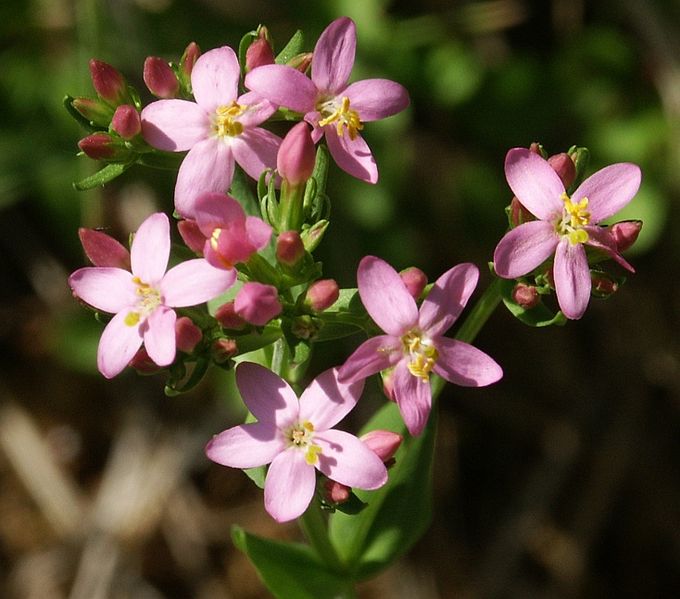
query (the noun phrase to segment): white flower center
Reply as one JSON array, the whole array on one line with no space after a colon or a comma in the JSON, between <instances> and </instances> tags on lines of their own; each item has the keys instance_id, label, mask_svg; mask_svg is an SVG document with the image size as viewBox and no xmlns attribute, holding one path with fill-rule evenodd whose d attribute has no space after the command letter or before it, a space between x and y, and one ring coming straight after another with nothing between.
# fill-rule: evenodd
<instances>
[{"instance_id":1,"label":"white flower center","mask_svg":"<svg viewBox=\"0 0 680 599\"><path fill-rule=\"evenodd\" d=\"M213 116L212 125L213 130L218 137L226 137L224 136L234 137L240 135L243 131L243 124L236 119L246 111L247 107L237 104L235 100L231 105L222 105L217 107Z\"/></svg>"},{"instance_id":2,"label":"white flower center","mask_svg":"<svg viewBox=\"0 0 680 599\"><path fill-rule=\"evenodd\" d=\"M321 446L313 444L314 425L309 421L305 421L294 425L284 433L290 447L293 446L305 451L305 459L308 464L313 465L317 463L318 457L322 452Z\"/></svg>"},{"instance_id":3,"label":"white flower center","mask_svg":"<svg viewBox=\"0 0 680 599\"><path fill-rule=\"evenodd\" d=\"M136 306L137 311L130 311L126 316L124 320L125 324L129 326L135 326L141 321L145 320L156 308L162 304L161 295L159 290L152 287L135 276L133 281L137 287L135 292L139 297Z\"/></svg>"},{"instance_id":4,"label":"white flower center","mask_svg":"<svg viewBox=\"0 0 680 599\"><path fill-rule=\"evenodd\" d=\"M434 366L438 357L438 352L430 339L426 337L417 329L413 329L407 333L401 338L404 355L410 357L407 366L412 375L418 377L424 382L428 382L430 373Z\"/></svg>"}]
</instances>

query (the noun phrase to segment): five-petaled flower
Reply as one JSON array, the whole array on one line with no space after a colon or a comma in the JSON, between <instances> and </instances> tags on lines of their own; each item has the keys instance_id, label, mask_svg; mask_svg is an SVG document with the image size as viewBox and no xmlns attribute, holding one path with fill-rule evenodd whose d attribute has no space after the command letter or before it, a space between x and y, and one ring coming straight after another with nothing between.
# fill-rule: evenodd
<instances>
[{"instance_id":1,"label":"five-petaled flower","mask_svg":"<svg viewBox=\"0 0 680 599\"><path fill-rule=\"evenodd\" d=\"M206 52L196 62L191 73L192 88L195 102L177 99L160 100L147 105L142 112L142 133L147 142L158 149L176 152L190 150L180 166L175 189L175 206L178 213L186 217L194 216L194 202L197 194L205 191L226 192L232 183L235 161L239 164L249 176L257 179L266 168L276 168L276 157L281 138L258 126L277 110L274 105L253 93L238 96L240 69L234 50L226 46Z\"/></svg>"},{"instance_id":2,"label":"five-petaled flower","mask_svg":"<svg viewBox=\"0 0 680 599\"><path fill-rule=\"evenodd\" d=\"M299 517L306 510L315 492L317 469L330 479L348 486L368 490L376 489L387 482L387 471L381 459L358 438L346 432L332 428L354 407L363 389L363 382L345 384L338 382L336 369L326 370L310 384L298 399L291 387L282 379L268 369L253 363L241 363L236 370L237 385L244 401L258 422L235 426L215 436L206 446L206 454L212 460L223 465L238 468L250 468L270 464L266 477L264 491L265 509L276 521L283 522Z\"/></svg>"},{"instance_id":3,"label":"five-petaled flower","mask_svg":"<svg viewBox=\"0 0 680 599\"><path fill-rule=\"evenodd\" d=\"M176 353L175 308L197 305L213 298L226 290L235 282L235 271L214 268L204 259L187 260L166 272L170 251L170 233L168 216L160 212L148 217L140 226L132 242L130 254L131 272L117 267L87 267L79 269L70 276L69 283L76 296L100 311L116 314L104 329L99 345L97 360L99 371L109 379L123 370L143 343L151 359L160 367L173 363Z\"/></svg>"},{"instance_id":4,"label":"five-petaled flower","mask_svg":"<svg viewBox=\"0 0 680 599\"><path fill-rule=\"evenodd\" d=\"M500 366L486 354L469 344L443 336L461 313L477 284L478 270L472 263L460 264L447 271L436 281L419 309L399 274L388 264L379 258L368 256L361 259L357 276L359 293L363 304L374 321L387 334L374 337L364 342L347 360L339 370L340 381L352 383L375 373L393 367L392 382L393 394L409 432L413 435L419 435L425 426L431 407L430 373L434 372L449 382L464 386L484 386L500 380L502 373Z\"/></svg>"},{"instance_id":5,"label":"five-petaled flower","mask_svg":"<svg viewBox=\"0 0 680 599\"><path fill-rule=\"evenodd\" d=\"M542 157L523 148L515 148L508 152L505 162L505 170L507 181L516 197L538 220L526 222L509 231L499 242L494 253L494 265L496 273L503 278L513 279L530 273L554 254L553 276L558 303L565 316L570 319L580 319L587 307L591 290L591 278L584 244L600 249L630 271L634 270L621 256L615 242L606 229L597 225L628 204L637 192L641 181L641 173L638 166L630 163L613 164L598 171L581 183L569 198L560 177Z\"/></svg>"},{"instance_id":6,"label":"five-petaled flower","mask_svg":"<svg viewBox=\"0 0 680 599\"><path fill-rule=\"evenodd\" d=\"M331 154L338 165L352 176L371 183L376 183L378 179L377 166L369 148L361 135L364 123L385 118L404 110L409 104L408 92L398 83L384 79L367 79L347 85L355 59L356 41L356 26L350 18L342 17L332 22L321 35L314 49L311 72L311 80L298 70L284 65L266 65L255 69L246 76L245 83L247 88L256 92L274 103L304 114L304 119L314 127L313 137L316 142L324 134Z\"/></svg>"}]
</instances>

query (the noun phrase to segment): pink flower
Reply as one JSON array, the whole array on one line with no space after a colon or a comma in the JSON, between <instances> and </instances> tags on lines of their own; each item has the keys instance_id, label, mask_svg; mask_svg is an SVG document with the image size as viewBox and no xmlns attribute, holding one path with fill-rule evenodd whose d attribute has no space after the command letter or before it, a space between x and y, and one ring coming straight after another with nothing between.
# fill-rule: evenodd
<instances>
[{"instance_id":1,"label":"pink flower","mask_svg":"<svg viewBox=\"0 0 680 599\"><path fill-rule=\"evenodd\" d=\"M131 272L117 267L88 267L79 269L70 276L69 283L75 295L98 310L115 314L104 330L99 344L97 360L100 372L107 378L115 376L123 370L143 343L151 359L160 367L173 363L176 352L175 325L176 315L172 308L192 306L212 299L230 287L235 280L235 272L215 268L202 259L187 260L165 273L170 253L170 234L168 217L160 212L148 217L138 229L131 246Z\"/></svg>"},{"instance_id":2,"label":"pink flower","mask_svg":"<svg viewBox=\"0 0 680 599\"><path fill-rule=\"evenodd\" d=\"M257 126L274 113L277 107L253 93L237 96L240 71L235 52L226 46L209 51L199 57L191 72L191 81L195 102L178 99L167 99L153 102L142 110L142 130L145 140L154 147L167 151L189 151L180 167L175 190L175 207L182 216L191 217L194 213L194 202L197 195L203 191L225 192L231 185L236 161L250 177L257 179L266 168L275 168L277 151L282 139L272 133Z\"/></svg>"},{"instance_id":3,"label":"pink flower","mask_svg":"<svg viewBox=\"0 0 680 599\"><path fill-rule=\"evenodd\" d=\"M477 284L478 270L473 264L460 264L447 271L436 281L419 309L400 276L391 266L379 258L367 256L360 263L357 276L359 293L363 304L374 321L386 334L369 339L359 346L339 370L340 380L349 384L389 368L394 368L391 382L394 398L398 405L405 424L412 435L419 435L425 426L431 407L430 373L434 372L449 382L464 386L484 386L499 380L503 374L501 368L492 358L469 344L443 336L461 313Z\"/></svg>"},{"instance_id":4,"label":"pink flower","mask_svg":"<svg viewBox=\"0 0 680 599\"><path fill-rule=\"evenodd\" d=\"M333 428L355 405L363 388L362 382L349 385L338 382L336 369L326 370L310 384L299 399L287 383L268 369L253 363L241 363L236 370L237 384L244 401L258 422L233 427L215 436L206 446L206 454L212 460L223 465L238 468L249 468L270 464L266 477L264 491L265 509L276 521L283 522L299 517L306 510L315 492L317 469L330 479L347 486L370 490L380 487L387 481L387 471L380 458L355 436Z\"/></svg>"},{"instance_id":5,"label":"pink flower","mask_svg":"<svg viewBox=\"0 0 680 599\"><path fill-rule=\"evenodd\" d=\"M494 265L497 274L504 278L513 279L531 272L554 254L553 276L559 306L567 318L580 319L587 307L591 290L591 278L584 244L603 250L629 271L635 270L621 256L615 242L605 229L596 225L614 214L630 202L638 190L641 180L641 173L638 166L628 163L618 163L599 170L583 182L569 197L559 176L545 159L523 148L515 148L508 152L505 162L506 178L515 196L538 220L526 222L509 231L499 242L494 253Z\"/></svg>"},{"instance_id":6,"label":"pink flower","mask_svg":"<svg viewBox=\"0 0 680 599\"><path fill-rule=\"evenodd\" d=\"M263 326L281 313L283 308L278 296L278 290L274 286L252 281L243 284L242 288L238 292L234 301L234 312L244 320L249 323L258 326Z\"/></svg>"},{"instance_id":7,"label":"pink flower","mask_svg":"<svg viewBox=\"0 0 680 599\"><path fill-rule=\"evenodd\" d=\"M316 142L324 133L331 154L340 168L357 178L375 184L378 179L377 166L368 146L360 134L365 122L382 119L404 110L409 104L408 93L399 83L383 79L367 79L347 85L354 62L356 45L356 27L353 21L345 16L332 22L320 36L313 53L311 80L298 70L284 65L266 65L255 69L246 76L245 86L271 101L304 114L304 119L315 127L313 135Z\"/></svg>"}]
</instances>

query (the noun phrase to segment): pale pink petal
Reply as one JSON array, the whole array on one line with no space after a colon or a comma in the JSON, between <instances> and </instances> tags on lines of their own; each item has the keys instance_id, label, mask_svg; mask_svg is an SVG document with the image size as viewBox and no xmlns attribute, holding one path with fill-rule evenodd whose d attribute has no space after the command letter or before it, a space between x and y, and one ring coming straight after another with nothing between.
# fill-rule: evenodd
<instances>
[{"instance_id":1,"label":"pale pink petal","mask_svg":"<svg viewBox=\"0 0 680 599\"><path fill-rule=\"evenodd\" d=\"M563 210L562 194L566 191L559 177L546 160L525 148L514 148L507 153L505 161L505 172L507 181L514 194L527 209L538 218L542 220L551 220L557 215L561 215Z\"/></svg>"},{"instance_id":2,"label":"pale pink petal","mask_svg":"<svg viewBox=\"0 0 680 599\"><path fill-rule=\"evenodd\" d=\"M187 151L195 144L209 136L211 124L209 116L206 111L195 103L184 100L171 99L157 101L150 104L143 109L141 114L142 132L143 137L151 146L166 151Z\"/></svg>"},{"instance_id":3,"label":"pale pink petal","mask_svg":"<svg viewBox=\"0 0 680 599\"><path fill-rule=\"evenodd\" d=\"M269 131L261 128L244 129L244 132L233 140L232 149L235 160L251 178L258 180L263 171L268 168L272 169L276 168L276 158L282 139Z\"/></svg>"},{"instance_id":4,"label":"pale pink petal","mask_svg":"<svg viewBox=\"0 0 680 599\"><path fill-rule=\"evenodd\" d=\"M346 86L355 60L356 44L356 27L353 21L347 17L341 17L332 22L322 33L318 40L314 49L311 71L311 79L320 91L334 94Z\"/></svg>"},{"instance_id":5,"label":"pale pink petal","mask_svg":"<svg viewBox=\"0 0 680 599\"><path fill-rule=\"evenodd\" d=\"M245 107L245 111L239 115L237 120L242 124L244 128L252 128L264 122L277 111L277 106L264 98L255 92L247 92L239 97L237 102L241 107Z\"/></svg>"},{"instance_id":6,"label":"pale pink petal","mask_svg":"<svg viewBox=\"0 0 680 599\"><path fill-rule=\"evenodd\" d=\"M265 425L261 422L257 422L233 427L214 436L206 445L205 452L208 458L221 465L237 468L249 468L261 466L269 463L286 448L285 440L275 427Z\"/></svg>"},{"instance_id":7,"label":"pale pink petal","mask_svg":"<svg viewBox=\"0 0 680 599\"><path fill-rule=\"evenodd\" d=\"M641 171L637 165L629 163L618 163L606 167L598 171L586 179L572 194L572 202L577 203L584 197L588 198L588 210L590 214L590 223L595 224L615 214L630 202L638 191L641 181Z\"/></svg>"},{"instance_id":8,"label":"pale pink petal","mask_svg":"<svg viewBox=\"0 0 680 599\"><path fill-rule=\"evenodd\" d=\"M200 304L216 297L228 289L235 282L236 274L233 269L228 270L216 268L203 259L198 258L182 262L167 272L160 285L160 289L165 305L171 307L185 307Z\"/></svg>"},{"instance_id":9,"label":"pale pink petal","mask_svg":"<svg viewBox=\"0 0 680 599\"><path fill-rule=\"evenodd\" d=\"M596 248L608 254L610 258L616 261L619 265L633 273L635 272L634 267L624 259L618 251L617 245L615 240L607 229L596 225L584 227L588 234L589 238L586 244Z\"/></svg>"},{"instance_id":10,"label":"pale pink petal","mask_svg":"<svg viewBox=\"0 0 680 599\"><path fill-rule=\"evenodd\" d=\"M314 436L314 443L321 447L322 451L318 458L317 468L330 479L351 487L367 490L372 490L380 487L387 482L387 470L380 458L355 436L341 430L327 430Z\"/></svg>"},{"instance_id":11,"label":"pale pink petal","mask_svg":"<svg viewBox=\"0 0 680 599\"><path fill-rule=\"evenodd\" d=\"M170 227L168 217L163 213L153 213L139 227L133 239L131 246L131 259L132 273L144 283L155 287L161 280L167 267L170 253Z\"/></svg>"},{"instance_id":12,"label":"pale pink petal","mask_svg":"<svg viewBox=\"0 0 680 599\"><path fill-rule=\"evenodd\" d=\"M143 334L145 348L150 358L159 366L166 366L170 364L174 361L176 353L176 336L175 329L176 315L174 311L163 306L159 306L156 310L153 311L141 326Z\"/></svg>"},{"instance_id":13,"label":"pale pink petal","mask_svg":"<svg viewBox=\"0 0 680 599\"><path fill-rule=\"evenodd\" d=\"M503 374L501 367L488 355L475 347L469 344L453 339L442 337L437 340L436 345L439 355L434 367L434 371L447 381L461 386L474 387L486 386L499 380Z\"/></svg>"},{"instance_id":14,"label":"pale pink petal","mask_svg":"<svg viewBox=\"0 0 680 599\"><path fill-rule=\"evenodd\" d=\"M363 380L352 384L342 383L338 381L338 368L333 368L325 371L314 379L301 395L299 402L300 406L299 417L300 422L309 421L317 431L327 430L342 420L346 414L350 412L356 404L361 395L364 385Z\"/></svg>"},{"instance_id":15,"label":"pale pink petal","mask_svg":"<svg viewBox=\"0 0 680 599\"><path fill-rule=\"evenodd\" d=\"M368 183L375 184L378 180L378 172L376 163L370 149L362 137L358 133L353 141L345 130L342 136L338 136L335 124L323 127L326 139L330 153L338 166L343 170L354 177Z\"/></svg>"},{"instance_id":16,"label":"pale pink petal","mask_svg":"<svg viewBox=\"0 0 680 599\"><path fill-rule=\"evenodd\" d=\"M314 467L308 464L305 459L305 453L297 448L291 447L276 456L270 466L265 480L264 499L266 511L278 522L285 522L295 519L304 513L312 499L315 490L316 478Z\"/></svg>"},{"instance_id":17,"label":"pale pink petal","mask_svg":"<svg viewBox=\"0 0 680 599\"><path fill-rule=\"evenodd\" d=\"M209 113L214 112L217 107L223 105L229 105L237 98L240 70L237 57L233 50L228 45L208 51L201 55L194 65L191 75L192 91L198 105Z\"/></svg>"},{"instance_id":18,"label":"pale pink petal","mask_svg":"<svg viewBox=\"0 0 680 599\"><path fill-rule=\"evenodd\" d=\"M235 199L227 194L215 192L205 192L198 195L195 200L194 205L195 220L202 233L206 238L210 238L216 228L222 228L226 225L241 227L245 224L246 215L240 203Z\"/></svg>"},{"instance_id":19,"label":"pale pink petal","mask_svg":"<svg viewBox=\"0 0 680 599\"><path fill-rule=\"evenodd\" d=\"M258 251L267 246L271 237L272 231L272 227L261 219L257 217L248 216L246 219L246 229L248 238L250 242Z\"/></svg>"},{"instance_id":20,"label":"pale pink petal","mask_svg":"<svg viewBox=\"0 0 680 599\"><path fill-rule=\"evenodd\" d=\"M476 266L469 263L456 265L439 277L421 305L419 317L419 328L428 335L432 337L440 335L447 331L464 309L477 284L479 272Z\"/></svg>"},{"instance_id":21,"label":"pale pink petal","mask_svg":"<svg viewBox=\"0 0 680 599\"><path fill-rule=\"evenodd\" d=\"M138 297L136 293L137 286L133 283L131 273L122 269L113 267L84 267L74 272L69 278L69 285L78 298L97 309L110 313L116 313L137 303Z\"/></svg>"},{"instance_id":22,"label":"pale pink petal","mask_svg":"<svg viewBox=\"0 0 680 599\"><path fill-rule=\"evenodd\" d=\"M98 346L97 361L99 371L107 378L112 378L121 372L128 364L142 344L142 337L139 325L129 326L124 322L129 312L123 311L115 315L111 321L107 324L103 332Z\"/></svg>"},{"instance_id":23,"label":"pale pink petal","mask_svg":"<svg viewBox=\"0 0 680 599\"><path fill-rule=\"evenodd\" d=\"M218 192L225 193L231 185L234 171L234 161L230 146L219 139L212 137L198 143L192 148L184 159L180 167L175 188L175 208L180 215L190 218L194 216L194 206L197 196L203 192Z\"/></svg>"},{"instance_id":24,"label":"pale pink petal","mask_svg":"<svg viewBox=\"0 0 680 599\"><path fill-rule=\"evenodd\" d=\"M386 262L379 258L372 256L366 256L360 262L357 274L358 289L363 304L370 316L382 330L391 335L401 336L418 323L418 309L415 301L408 291L399 274Z\"/></svg>"},{"instance_id":25,"label":"pale pink petal","mask_svg":"<svg viewBox=\"0 0 680 599\"><path fill-rule=\"evenodd\" d=\"M572 245L566 238L561 241L556 250L553 273L557 298L561 310L568 319L580 319L586 310L590 297L592 283L587 259L584 247L580 244Z\"/></svg>"},{"instance_id":26,"label":"pale pink petal","mask_svg":"<svg viewBox=\"0 0 680 599\"><path fill-rule=\"evenodd\" d=\"M494 251L494 267L497 274L502 277L512 279L529 273L550 257L553 253L560 239L554 227L551 223L543 221L531 221L522 224L508 232L499 242Z\"/></svg>"},{"instance_id":27,"label":"pale pink petal","mask_svg":"<svg viewBox=\"0 0 680 599\"><path fill-rule=\"evenodd\" d=\"M393 372L393 392L403 420L410 434L416 436L420 434L426 425L431 409L431 390L429 381L424 380L411 374L407 367L407 360L401 360Z\"/></svg>"},{"instance_id":28,"label":"pale pink petal","mask_svg":"<svg viewBox=\"0 0 680 599\"><path fill-rule=\"evenodd\" d=\"M357 111L362 122L368 122L382 119L398 113L407 108L410 102L407 90L401 85L393 81L385 79L368 79L353 83L341 92L341 96L347 96L350 101L350 108Z\"/></svg>"},{"instance_id":29,"label":"pale pink petal","mask_svg":"<svg viewBox=\"0 0 680 599\"><path fill-rule=\"evenodd\" d=\"M397 337L389 335L372 337L360 345L349 357L339 370L339 377L343 382L350 383L364 379L371 375L391 367L401 359L402 355L401 340Z\"/></svg>"},{"instance_id":30,"label":"pale pink petal","mask_svg":"<svg viewBox=\"0 0 680 599\"><path fill-rule=\"evenodd\" d=\"M265 65L255 69L248 73L245 79L245 87L255 92L262 97L277 105L282 106L303 114L314 110L318 92L316 87L310 79L302 73L291 67L283 65Z\"/></svg>"},{"instance_id":31,"label":"pale pink petal","mask_svg":"<svg viewBox=\"0 0 680 599\"><path fill-rule=\"evenodd\" d=\"M299 403L296 394L286 382L267 368L255 363L243 362L236 367L236 382L243 400L251 413L263 424L283 430L298 421Z\"/></svg>"}]
</instances>

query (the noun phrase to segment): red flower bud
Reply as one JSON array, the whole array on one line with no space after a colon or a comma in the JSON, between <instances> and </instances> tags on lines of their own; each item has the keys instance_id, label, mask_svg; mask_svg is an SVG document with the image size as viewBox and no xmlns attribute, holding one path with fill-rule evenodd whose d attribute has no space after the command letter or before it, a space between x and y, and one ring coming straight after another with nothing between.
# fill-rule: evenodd
<instances>
[{"instance_id":1,"label":"red flower bud","mask_svg":"<svg viewBox=\"0 0 680 599\"><path fill-rule=\"evenodd\" d=\"M548 162L555 172L557 173L566 189L570 188L576 177L576 167L571 157L565 153L559 153L548 158Z\"/></svg>"},{"instance_id":2,"label":"red flower bud","mask_svg":"<svg viewBox=\"0 0 680 599\"><path fill-rule=\"evenodd\" d=\"M189 317L183 316L177 319L175 324L176 342L177 349L186 353L192 353L196 346L201 340L203 335L201 329L193 323L193 322Z\"/></svg>"},{"instance_id":3,"label":"red flower bud","mask_svg":"<svg viewBox=\"0 0 680 599\"><path fill-rule=\"evenodd\" d=\"M80 228L78 232L81 243L88 258L95 266L102 267L115 267L130 271L130 253L122 244L112 237L103 232L92 229L84 228Z\"/></svg>"},{"instance_id":4,"label":"red flower bud","mask_svg":"<svg viewBox=\"0 0 680 599\"><path fill-rule=\"evenodd\" d=\"M116 69L107 63L92 58L89 63L90 72L94 88L101 99L114 106L129 102L129 97L126 81L122 74Z\"/></svg>"},{"instance_id":5,"label":"red flower bud","mask_svg":"<svg viewBox=\"0 0 680 599\"><path fill-rule=\"evenodd\" d=\"M79 147L87 156L96 160L114 159L120 152L119 144L107 133L101 132L92 134L82 139L78 143Z\"/></svg>"},{"instance_id":6,"label":"red flower bud","mask_svg":"<svg viewBox=\"0 0 680 599\"><path fill-rule=\"evenodd\" d=\"M349 500L351 493L350 487L332 480L327 479L324 484L325 499L330 503L339 504L345 503Z\"/></svg>"},{"instance_id":7,"label":"red flower bud","mask_svg":"<svg viewBox=\"0 0 680 599\"><path fill-rule=\"evenodd\" d=\"M260 66L274 64L275 60L273 51L268 39L268 32L266 27L260 27L258 33L258 38L251 43L246 52L246 73Z\"/></svg>"},{"instance_id":8,"label":"red flower bud","mask_svg":"<svg viewBox=\"0 0 680 599\"><path fill-rule=\"evenodd\" d=\"M255 282L247 282L239 291L234 302L234 306L235 312L245 320L250 323L258 326L262 326L280 314L283 309L278 297L278 290L273 286Z\"/></svg>"},{"instance_id":9,"label":"red flower bud","mask_svg":"<svg viewBox=\"0 0 680 599\"><path fill-rule=\"evenodd\" d=\"M234 301L230 301L220 306L215 313L215 318L224 329L241 330L246 326L246 322L235 312Z\"/></svg>"},{"instance_id":10,"label":"red flower bud","mask_svg":"<svg viewBox=\"0 0 680 599\"><path fill-rule=\"evenodd\" d=\"M293 56L286 64L291 67L303 73L307 71L312 62L313 54L312 52L306 52Z\"/></svg>"},{"instance_id":11,"label":"red flower bud","mask_svg":"<svg viewBox=\"0 0 680 599\"><path fill-rule=\"evenodd\" d=\"M619 283L612 277L606 273L597 271L591 271L591 279L592 285L591 290L591 294L595 297L602 299L606 299L618 291Z\"/></svg>"},{"instance_id":12,"label":"red flower bud","mask_svg":"<svg viewBox=\"0 0 680 599\"><path fill-rule=\"evenodd\" d=\"M73 98L72 105L82 116L95 125L106 126L110 124L114 112L110 106L98 99L96 100L83 97Z\"/></svg>"},{"instance_id":13,"label":"red flower bud","mask_svg":"<svg viewBox=\"0 0 680 599\"><path fill-rule=\"evenodd\" d=\"M406 286L409 293L414 299L418 299L422 293L428 281L427 277L423 271L416 267L410 267L398 273Z\"/></svg>"},{"instance_id":14,"label":"red flower bud","mask_svg":"<svg viewBox=\"0 0 680 599\"><path fill-rule=\"evenodd\" d=\"M199 47L195 42L191 42L186 48L180 60L179 66L181 71L186 78L189 79L194 66L201 54L201 51Z\"/></svg>"},{"instance_id":15,"label":"red flower bud","mask_svg":"<svg viewBox=\"0 0 680 599\"><path fill-rule=\"evenodd\" d=\"M129 140L138 135L141 131L141 120L140 115L134 106L127 104L122 104L117 107L114 113L111 123L111 128L124 139Z\"/></svg>"},{"instance_id":16,"label":"red flower bud","mask_svg":"<svg viewBox=\"0 0 680 599\"><path fill-rule=\"evenodd\" d=\"M289 185L296 186L308 180L311 176L314 168L316 152L314 143L312 139L309 127L306 122L300 122L289 131L282 142L277 155L277 169L282 178L288 181Z\"/></svg>"},{"instance_id":17,"label":"red flower bud","mask_svg":"<svg viewBox=\"0 0 680 599\"><path fill-rule=\"evenodd\" d=\"M222 338L215 341L212 346L211 353L214 360L219 363L224 363L238 353L238 349L236 341L234 339L226 338Z\"/></svg>"},{"instance_id":18,"label":"red flower bud","mask_svg":"<svg viewBox=\"0 0 680 599\"><path fill-rule=\"evenodd\" d=\"M320 312L332 306L339 297L339 287L336 281L331 279L318 280L311 284L306 293L305 302L310 308L316 312Z\"/></svg>"},{"instance_id":19,"label":"red flower bud","mask_svg":"<svg viewBox=\"0 0 680 599\"><path fill-rule=\"evenodd\" d=\"M296 231L285 231L279 234L276 243L276 257L278 262L289 267L295 266L305 255L305 249L300 234Z\"/></svg>"},{"instance_id":20,"label":"red flower bud","mask_svg":"<svg viewBox=\"0 0 680 599\"><path fill-rule=\"evenodd\" d=\"M167 99L175 98L179 90L179 83L175 74L167 62L158 57L149 56L145 60L143 70L143 78L146 85L150 92L158 98Z\"/></svg>"},{"instance_id":21,"label":"red flower bud","mask_svg":"<svg viewBox=\"0 0 680 599\"><path fill-rule=\"evenodd\" d=\"M512 295L513 301L523 308L526 309L530 309L536 306L540 301L540 297L535 286L527 285L523 283L519 283L513 288Z\"/></svg>"},{"instance_id":22,"label":"red flower bud","mask_svg":"<svg viewBox=\"0 0 680 599\"><path fill-rule=\"evenodd\" d=\"M535 216L526 209L517 198L513 196L510 206L509 218L511 226L514 227L529 221L536 220Z\"/></svg>"},{"instance_id":23,"label":"red flower bud","mask_svg":"<svg viewBox=\"0 0 680 599\"><path fill-rule=\"evenodd\" d=\"M623 221L613 224L610 229L610 233L616 245L618 251L622 252L629 248L634 244L638 237L643 224L643 222L639 220L631 220L627 221Z\"/></svg>"},{"instance_id":24,"label":"red flower bud","mask_svg":"<svg viewBox=\"0 0 680 599\"><path fill-rule=\"evenodd\" d=\"M129 363L129 366L133 368L142 374L154 374L160 371L161 369L150 357L144 347L141 347L133 357Z\"/></svg>"},{"instance_id":25,"label":"red flower bud","mask_svg":"<svg viewBox=\"0 0 680 599\"><path fill-rule=\"evenodd\" d=\"M360 437L360 440L364 442L384 463L392 459L403 441L402 435L386 430L375 430L367 433Z\"/></svg>"}]
</instances>

